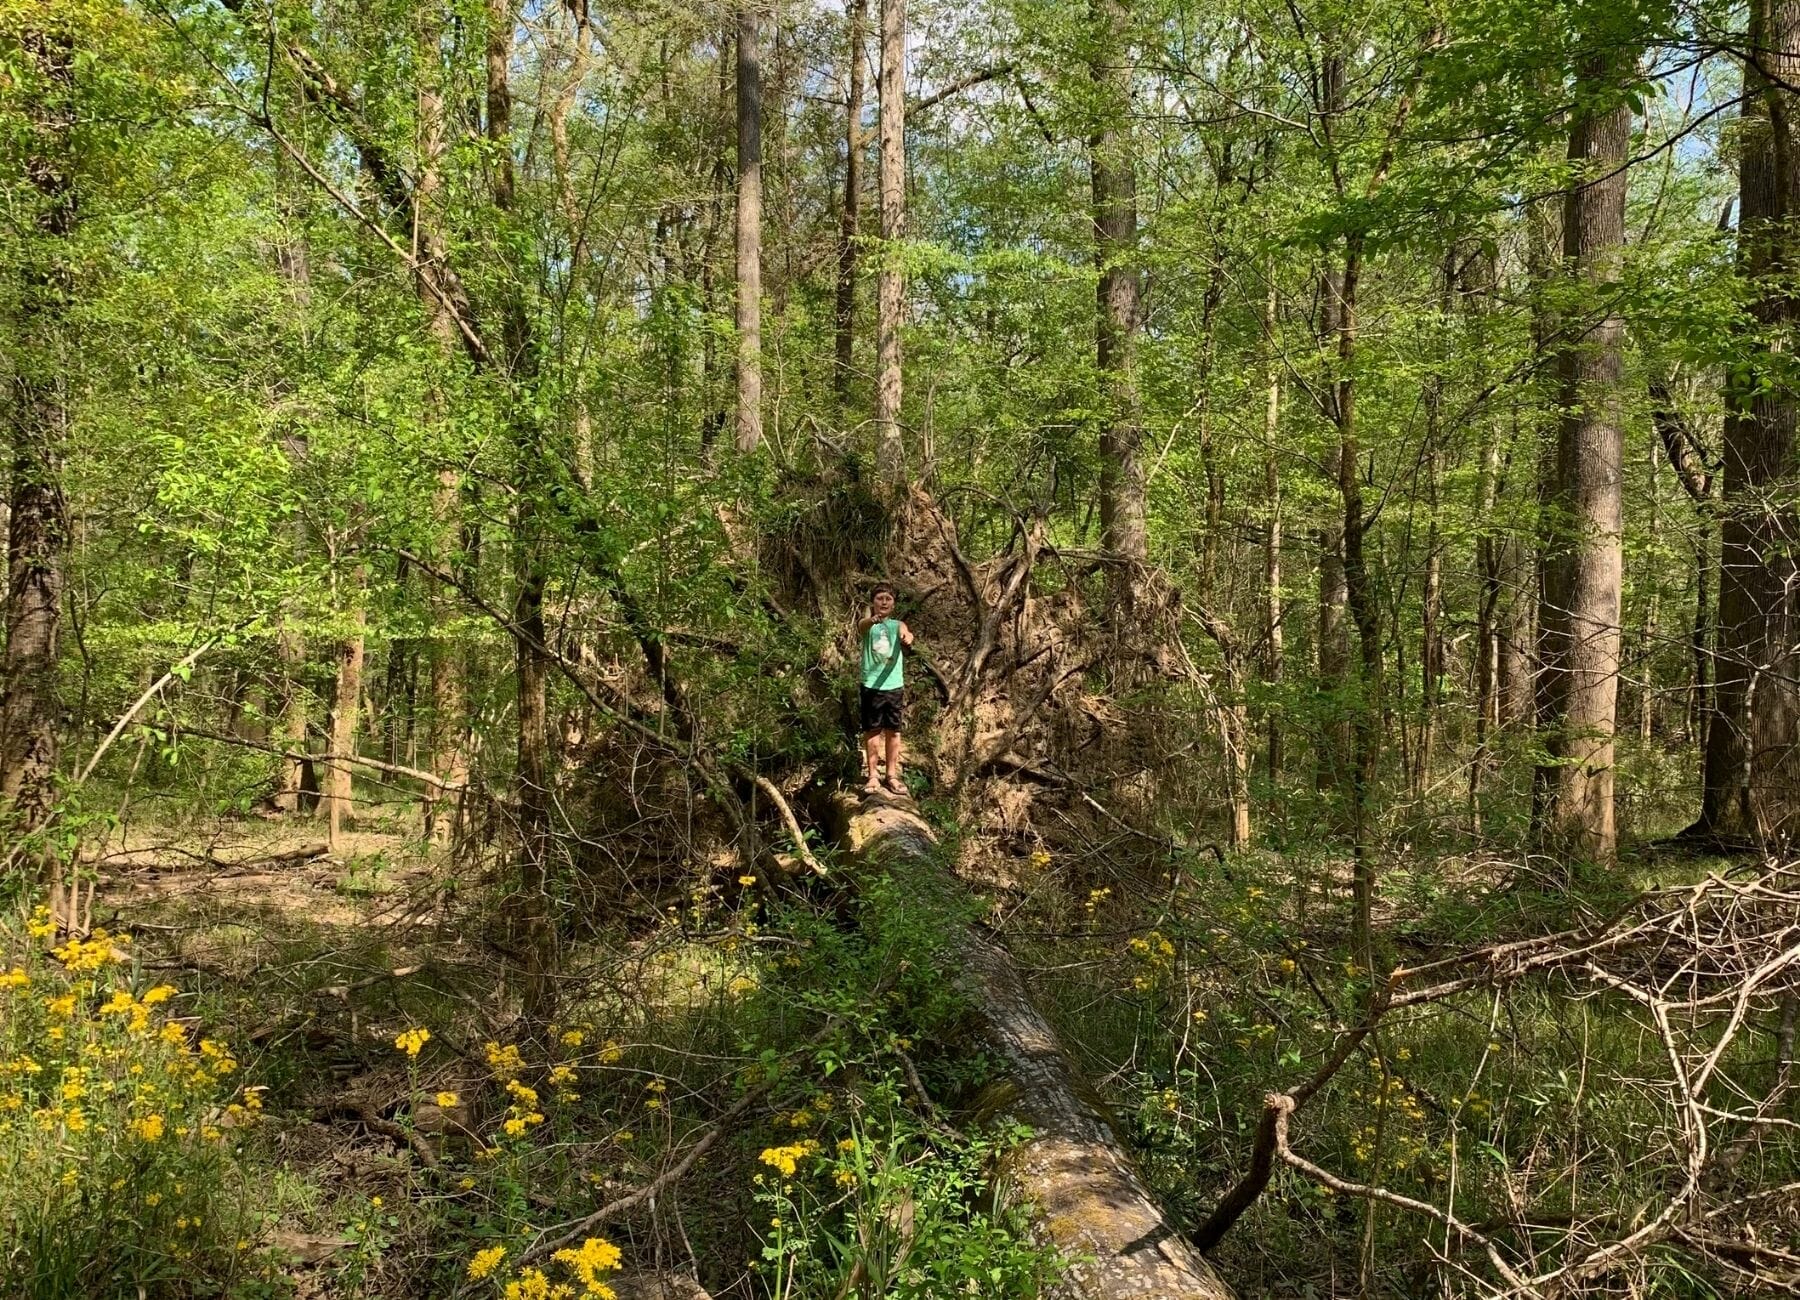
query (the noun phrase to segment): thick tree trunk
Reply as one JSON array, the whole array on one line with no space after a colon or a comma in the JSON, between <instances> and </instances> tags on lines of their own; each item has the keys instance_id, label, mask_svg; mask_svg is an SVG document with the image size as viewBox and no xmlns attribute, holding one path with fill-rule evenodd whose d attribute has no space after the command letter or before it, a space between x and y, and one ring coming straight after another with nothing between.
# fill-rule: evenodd
<instances>
[{"instance_id":1,"label":"thick tree trunk","mask_svg":"<svg viewBox=\"0 0 1800 1300\"><path fill-rule=\"evenodd\" d=\"M877 471L882 482L900 486L907 477L901 423L903 384L901 330L904 313L904 282L898 242L904 235L905 138L904 131L906 0L880 0L881 52L878 85L880 230L884 246L877 287L877 338L878 360L875 422Z\"/></svg>"},{"instance_id":2,"label":"thick tree trunk","mask_svg":"<svg viewBox=\"0 0 1800 1300\"><path fill-rule=\"evenodd\" d=\"M761 272L763 188L762 181L762 103L758 0L742 0L737 17L737 77L736 81L737 131L736 281L737 361L736 447L741 452L755 452L762 439Z\"/></svg>"},{"instance_id":3,"label":"thick tree trunk","mask_svg":"<svg viewBox=\"0 0 1800 1300\"><path fill-rule=\"evenodd\" d=\"M0 813L7 836L29 834L44 826L54 809L60 703L57 673L68 525L61 478L70 420L62 317L73 291L66 247L78 223L72 152L74 47L67 31L27 26L19 39L41 88L24 103L28 133L26 172L37 207L18 306L18 347L10 360L11 381L9 514L4 662L0 667Z\"/></svg>"},{"instance_id":4,"label":"thick tree trunk","mask_svg":"<svg viewBox=\"0 0 1800 1300\"><path fill-rule=\"evenodd\" d=\"M1103 389L1105 425L1100 438L1100 508L1103 547L1118 560L1109 570L1110 602L1121 627L1130 616L1148 552L1145 472L1136 358L1141 319L1141 280L1136 264L1137 212L1134 145L1129 116L1131 87L1126 0L1091 0L1095 39L1090 76L1096 95L1097 124L1089 144L1095 263L1098 273L1096 296L1096 362Z\"/></svg>"},{"instance_id":5,"label":"thick tree trunk","mask_svg":"<svg viewBox=\"0 0 1800 1300\"><path fill-rule=\"evenodd\" d=\"M835 295L834 392L841 411L849 410L851 377L853 373L855 324L855 281L857 269L864 140L861 123L865 90L865 34L868 0L848 0L847 19L846 162L842 202Z\"/></svg>"},{"instance_id":6,"label":"thick tree trunk","mask_svg":"<svg viewBox=\"0 0 1800 1300\"><path fill-rule=\"evenodd\" d=\"M1540 848L1605 863L1615 858L1614 738L1620 653L1623 323L1612 300L1623 244L1628 151L1633 117L1629 105L1620 102L1583 113L1572 126L1568 153L1578 180L1565 199L1564 264L1587 295L1581 305L1590 322L1577 338L1563 344L1559 360L1561 420L1550 492L1546 558L1540 614L1544 712L1540 724L1551 761L1540 768L1533 830ZM1630 72L1631 53L1617 50L1588 63L1580 79L1596 91L1619 84Z\"/></svg>"},{"instance_id":7,"label":"thick tree trunk","mask_svg":"<svg viewBox=\"0 0 1800 1300\"><path fill-rule=\"evenodd\" d=\"M1800 0L1751 0L1748 47L1757 53L1746 65L1740 140L1739 273L1756 288L1752 311L1759 327L1750 363L1728 390L1724 441L1720 576L1713 713L1705 756L1702 812L1698 829L1718 839L1783 843L1791 839L1800 815L1800 772L1795 750L1800 694L1793 681L1800 616L1800 569L1793 556L1796 419L1800 404L1790 377L1784 337L1799 316L1789 282L1800 263L1794 223L1800 216L1800 167L1792 125L1800 104Z\"/></svg>"},{"instance_id":8,"label":"thick tree trunk","mask_svg":"<svg viewBox=\"0 0 1800 1300\"><path fill-rule=\"evenodd\" d=\"M1232 1292L1168 1220L1143 1183L1110 1120L1074 1072L1050 1025L1035 1008L1009 955L997 941L970 927L953 937L952 946L987 1049L1004 1065L1005 1079L988 1087L984 1109L1009 1114L1029 1126L1030 1136L1009 1151L1001 1164L1001 1185L1010 1199L1027 1207L1033 1234L1063 1252L1071 1266L1049 1295L1058 1300L1230 1300ZM899 808L866 809L847 797L834 805L839 841L855 861L866 866L893 865L924 889L955 890L960 885L939 868L935 836L917 815Z\"/></svg>"}]
</instances>

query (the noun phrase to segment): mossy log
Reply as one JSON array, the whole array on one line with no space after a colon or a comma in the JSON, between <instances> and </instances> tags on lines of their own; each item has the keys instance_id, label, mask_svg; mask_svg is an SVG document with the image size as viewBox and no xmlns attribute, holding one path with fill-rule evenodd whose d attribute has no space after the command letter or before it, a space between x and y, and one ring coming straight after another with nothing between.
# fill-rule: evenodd
<instances>
[{"instance_id":1,"label":"mossy log","mask_svg":"<svg viewBox=\"0 0 1800 1300\"><path fill-rule=\"evenodd\" d=\"M1028 1126L1032 1135L1009 1153L1001 1173L1008 1196L1029 1205L1037 1239L1058 1247L1072 1264L1053 1295L1068 1300L1230 1300L1234 1293L1169 1221L1141 1179L1097 1097L1077 1077L1052 1028L1034 1006L1009 955L997 941L971 926L953 941L966 988L988 1048L1006 1064L1008 1079L986 1099ZM933 831L909 806L899 802L864 805L846 795L833 802L833 819L840 846L859 864L950 876L941 863Z\"/></svg>"}]
</instances>

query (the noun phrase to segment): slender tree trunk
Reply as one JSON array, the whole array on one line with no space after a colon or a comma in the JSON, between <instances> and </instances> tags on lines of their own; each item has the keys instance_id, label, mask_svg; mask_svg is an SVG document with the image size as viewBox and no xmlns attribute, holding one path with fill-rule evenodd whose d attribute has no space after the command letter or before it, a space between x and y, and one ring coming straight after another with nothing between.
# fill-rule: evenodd
<instances>
[{"instance_id":1,"label":"slender tree trunk","mask_svg":"<svg viewBox=\"0 0 1800 1300\"><path fill-rule=\"evenodd\" d=\"M1134 144L1129 118L1131 79L1128 45L1126 0L1091 0L1091 17L1096 29L1095 54L1089 72L1097 97L1097 125L1089 143L1095 261L1098 271L1096 306L1096 361L1105 400L1105 425L1100 438L1100 505L1103 547L1118 561L1109 570L1110 602L1121 627L1130 619L1148 550L1141 420L1136 361L1140 316L1141 281L1136 264L1137 214Z\"/></svg>"},{"instance_id":2,"label":"slender tree trunk","mask_svg":"<svg viewBox=\"0 0 1800 1300\"><path fill-rule=\"evenodd\" d=\"M1549 499L1549 543L1540 616L1545 713L1539 722L1551 761L1538 769L1541 798L1533 828L1540 848L1605 863L1617 856L1613 798L1615 725L1620 652L1623 322L1611 300L1623 246L1628 153L1632 121L1630 105L1621 103L1584 111L1572 124L1568 154L1577 178L1565 201L1564 256L1569 273L1590 295L1581 305L1592 321L1577 339L1562 345L1559 361L1562 417ZM1612 51L1587 63L1580 80L1596 91L1619 84L1631 70L1629 51Z\"/></svg>"},{"instance_id":3,"label":"slender tree trunk","mask_svg":"<svg viewBox=\"0 0 1800 1300\"><path fill-rule=\"evenodd\" d=\"M355 755L365 651L366 603L366 572L359 566L348 594L350 630L338 643L335 691L329 729L329 753L336 755ZM345 821L354 815L352 769L347 763L335 761L327 764L322 794L327 820L328 842L334 854L339 850Z\"/></svg>"},{"instance_id":4,"label":"slender tree trunk","mask_svg":"<svg viewBox=\"0 0 1800 1300\"><path fill-rule=\"evenodd\" d=\"M437 6L421 5L416 12L418 169L414 193L425 229L436 229L435 211L442 188L442 162L446 148L439 48L442 34ZM465 733L467 725L460 646L451 638L437 634L424 647L429 665L430 723L427 731L431 770L458 787L467 781ZM459 569L461 484L459 470L448 464L439 467L431 510L437 534L436 557L441 568ZM415 287L440 364L448 364L457 346L457 326L423 274L415 278ZM426 577L434 627L441 630L452 622L457 610L457 595L448 583L435 577ZM441 798L427 798L424 810L425 836L436 840L448 823L442 818ZM446 405L440 383L432 382L426 393L426 419L435 426L444 419Z\"/></svg>"},{"instance_id":5,"label":"slender tree trunk","mask_svg":"<svg viewBox=\"0 0 1800 1300\"><path fill-rule=\"evenodd\" d=\"M519 987L527 1017L547 1016L553 1000L554 935L549 910L551 846L550 743L547 703L548 655L543 608L545 585L539 499L545 488L545 457L532 390L538 377L537 354L521 285L514 278L503 297L501 327L515 456L512 545L516 736L514 790L519 850L519 943L524 963ZM492 199L503 222L515 220L516 194L512 156L510 70L514 25L510 0L489 0L486 52L487 135L494 148Z\"/></svg>"},{"instance_id":6,"label":"slender tree trunk","mask_svg":"<svg viewBox=\"0 0 1800 1300\"><path fill-rule=\"evenodd\" d=\"M1478 579L1475 679L1474 753L1469 766L1468 806L1469 834L1479 836L1483 831L1482 785L1492 764L1491 739L1498 722L1501 681L1502 637L1500 627L1503 556L1508 539L1495 519L1499 498L1507 422L1497 413L1488 418L1478 476L1475 560ZM1497 302L1499 289L1498 253L1490 246L1473 265L1480 282L1471 284L1470 304L1479 321L1486 321ZM1484 330L1477 344L1485 342Z\"/></svg>"},{"instance_id":7,"label":"slender tree trunk","mask_svg":"<svg viewBox=\"0 0 1800 1300\"><path fill-rule=\"evenodd\" d=\"M904 283L898 243L904 236L905 137L904 132L906 0L880 0L881 56L878 82L880 223L884 248L877 288L877 332L878 364L875 421L877 470L882 482L895 486L905 481L906 467L901 428L902 386L902 325L904 313Z\"/></svg>"},{"instance_id":8,"label":"slender tree trunk","mask_svg":"<svg viewBox=\"0 0 1800 1300\"><path fill-rule=\"evenodd\" d=\"M1430 378L1426 393L1426 423L1423 471L1428 515L1425 572L1421 590L1420 725L1411 782L1413 799L1422 798L1430 783L1436 741L1444 656L1441 626L1442 596L1441 496L1439 458L1444 377L1441 370ZM1452 268L1447 264L1443 309L1440 314L1443 329L1449 330Z\"/></svg>"},{"instance_id":9,"label":"slender tree trunk","mask_svg":"<svg viewBox=\"0 0 1800 1300\"><path fill-rule=\"evenodd\" d=\"M755 452L762 439L761 272L763 188L762 181L762 100L758 0L741 0L737 21L737 160L736 271L737 374L736 447L741 453Z\"/></svg>"},{"instance_id":10,"label":"slender tree trunk","mask_svg":"<svg viewBox=\"0 0 1800 1300\"><path fill-rule=\"evenodd\" d=\"M1352 724L1352 753L1348 792L1353 842L1353 942L1366 967L1372 954L1370 930L1375 888L1375 869L1369 821L1378 754L1381 710L1381 654L1377 611L1365 550L1365 517L1359 471L1360 449L1355 403L1354 363L1357 340L1357 300L1362 258L1361 234L1348 235L1337 316L1339 373L1333 403L1339 437L1338 482L1343 512L1342 550L1345 597L1357 637L1358 658Z\"/></svg>"},{"instance_id":11,"label":"slender tree trunk","mask_svg":"<svg viewBox=\"0 0 1800 1300\"><path fill-rule=\"evenodd\" d=\"M1800 166L1792 127L1800 98L1792 88L1800 78L1800 0L1751 0L1748 48L1758 53L1746 66L1740 145L1739 271L1756 289L1752 309L1759 328L1751 361L1728 388L1724 440L1719 602L1716 634L1714 709L1706 748L1700 829L1717 838L1785 843L1800 817L1800 772L1795 771L1800 692L1793 684L1799 573L1794 557L1797 397L1783 340L1798 316L1789 282L1800 264L1795 222L1800 216Z\"/></svg>"},{"instance_id":12,"label":"slender tree trunk","mask_svg":"<svg viewBox=\"0 0 1800 1300\"><path fill-rule=\"evenodd\" d=\"M848 36L847 41L846 160L840 227L835 303L834 392L841 412L849 411L855 329L855 281L857 269L864 140L861 123L865 90L865 34L868 0L850 0L847 9Z\"/></svg>"},{"instance_id":13,"label":"slender tree trunk","mask_svg":"<svg viewBox=\"0 0 1800 1300\"><path fill-rule=\"evenodd\" d=\"M1640 675L1638 732L1640 742L1647 744L1652 740L1657 709L1657 691L1654 668L1659 628L1661 592L1659 571L1663 528L1661 502L1662 480L1662 456L1659 444L1653 441L1650 447L1651 488L1649 537L1652 568L1645 578L1648 592L1639 640L1639 671Z\"/></svg>"},{"instance_id":14,"label":"slender tree trunk","mask_svg":"<svg viewBox=\"0 0 1800 1300\"><path fill-rule=\"evenodd\" d=\"M1341 526L1334 521L1317 530L1318 578L1315 643L1315 674L1323 697L1324 714L1319 722L1315 788L1320 792L1344 790L1346 783L1346 768L1351 748L1347 708L1343 700L1349 673L1350 652L1348 639L1347 592L1343 562Z\"/></svg>"},{"instance_id":15,"label":"slender tree trunk","mask_svg":"<svg viewBox=\"0 0 1800 1300\"><path fill-rule=\"evenodd\" d=\"M36 206L18 307L18 347L11 358L9 529L4 663L0 667L0 810L9 836L26 835L43 827L53 811L59 746L58 657L69 533L62 479L70 419L63 317L74 291L68 245L78 226L73 160L75 50L68 31L28 25L19 40L40 87L23 104L28 133L26 174Z\"/></svg>"},{"instance_id":16,"label":"slender tree trunk","mask_svg":"<svg viewBox=\"0 0 1800 1300\"><path fill-rule=\"evenodd\" d=\"M285 600L275 641L278 663L276 744L288 753L306 753L309 738L308 695L302 680L308 650L295 600ZM303 327L311 301L311 265L308 247L300 231L287 229L276 251L277 269ZM272 800L276 810L286 813L298 811L305 774L302 760L281 759ZM290 429L280 441L290 474L297 476L308 455L305 433ZM302 512L294 513L289 531L294 559L302 558L308 550L308 526ZM296 219L298 215L284 199L280 206L285 218Z\"/></svg>"},{"instance_id":17,"label":"slender tree trunk","mask_svg":"<svg viewBox=\"0 0 1800 1300\"><path fill-rule=\"evenodd\" d=\"M1710 748L1710 731L1715 709L1712 681L1712 646L1713 614L1712 577L1714 565L1710 533L1710 520L1703 519L1702 528L1695 551L1696 594L1694 615L1690 635L1690 650L1693 666L1692 686L1688 704L1688 735L1704 755Z\"/></svg>"},{"instance_id":18,"label":"slender tree trunk","mask_svg":"<svg viewBox=\"0 0 1800 1300\"><path fill-rule=\"evenodd\" d=\"M1282 488L1277 450L1281 394L1280 374L1275 356L1276 292L1272 277L1263 312L1265 406L1264 410L1264 482L1267 529L1264 552L1265 623L1263 677L1272 694L1279 686L1283 675L1284 634L1282 608ZM1280 709L1271 704L1267 719L1267 770L1272 790L1278 783L1283 767L1283 730Z\"/></svg>"}]
</instances>

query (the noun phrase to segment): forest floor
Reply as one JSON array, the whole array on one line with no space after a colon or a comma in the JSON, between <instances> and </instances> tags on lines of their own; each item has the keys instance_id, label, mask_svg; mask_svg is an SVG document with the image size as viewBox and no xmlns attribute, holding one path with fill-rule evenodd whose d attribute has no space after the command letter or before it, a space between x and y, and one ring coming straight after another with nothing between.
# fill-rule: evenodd
<instances>
[{"instance_id":1,"label":"forest floor","mask_svg":"<svg viewBox=\"0 0 1800 1300\"><path fill-rule=\"evenodd\" d=\"M637 1056L602 1052L581 1109L543 1150L545 1182L509 1186L481 1172L477 1131L493 1132L500 1116L428 1098L493 1094L483 1047L516 1031L505 929L471 868L420 838L417 819L379 814L359 819L326 854L323 824L310 818L228 817L166 825L140 820L89 852L98 880L93 921L135 935L134 961L196 992L182 1010L238 1051L246 1080L268 1088L267 1120L253 1147L261 1242L280 1256L295 1300L419 1294L420 1279L461 1274L446 1227L502 1218L557 1222L648 1184L721 1115L748 1062L790 1052L824 1017L868 1017L871 1041L893 1033L873 1004L892 993L880 942L909 953L944 917L877 915L866 976L846 975L829 929L848 904L829 882L804 899L711 898L705 918L659 928L654 915L606 918L600 944L579 940L563 957L587 981L568 1022L637 1030ZM1090 839L1028 856L964 854L958 870L985 899L986 921L1004 932L1047 1015L1067 1030L1077 1064L1120 1116L1147 1171L1179 1221L1194 1222L1237 1174L1260 1097L1319 1054L1355 983L1338 946L1347 909L1348 859L1316 849L1170 862L1098 828ZM1387 863L1378 921L1403 961L1566 925L1572 883L1544 863L1420 847ZM1362 1235L1345 1207L1300 1190L1270 1201L1227 1242L1220 1266L1247 1295L1334 1292L1340 1260L1329 1239ZM793 1100L757 1110L745 1148L687 1176L688 1215L739 1255L747 1210L742 1164L792 1116L855 1100L828 1068ZM1422 1077L1400 1066L1421 1105L1442 1108L1458 1074L1475 1074L1491 1028L1462 1035L1396 1030L1397 1060L1417 1052ZM1716 863L1641 855L1586 899L1593 910L1643 884L1699 878ZM685 1271L696 1262L676 1212L634 1227L630 1256ZM1362 1121L1355 1092L1306 1117L1309 1131L1356 1134ZM801 959L818 966L827 1002L777 988ZM953 1053L922 1061L930 1088L947 1098L964 1065ZM435 1047L415 1061L394 1048L398 1034L429 1025ZM787 1009L757 1009L739 995L763 979ZM749 1271L724 1294L761 1294ZM1427 1143L1426 1121L1412 1118L1405 1142ZM644 1090L667 1079L670 1111ZM1517 1024L1501 1036L1542 1036Z\"/></svg>"}]
</instances>

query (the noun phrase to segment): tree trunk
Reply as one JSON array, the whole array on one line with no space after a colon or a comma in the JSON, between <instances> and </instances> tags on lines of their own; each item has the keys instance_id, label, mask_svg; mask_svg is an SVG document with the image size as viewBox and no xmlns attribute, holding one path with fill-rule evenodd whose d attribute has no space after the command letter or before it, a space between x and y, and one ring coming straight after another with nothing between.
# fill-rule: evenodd
<instances>
[{"instance_id":1,"label":"tree trunk","mask_svg":"<svg viewBox=\"0 0 1800 1300\"><path fill-rule=\"evenodd\" d=\"M1662 456L1659 444L1653 441L1650 447L1651 470L1650 521L1649 525L1651 569L1646 575L1648 591L1640 636L1639 669L1640 674L1638 731L1640 742L1647 744L1652 739L1657 710L1657 694L1654 666L1660 629L1660 574L1662 531L1661 493L1662 489Z\"/></svg>"},{"instance_id":2,"label":"tree trunk","mask_svg":"<svg viewBox=\"0 0 1800 1300\"><path fill-rule=\"evenodd\" d=\"M538 498L545 489L545 460L535 403L530 398L538 373L535 346L520 282L514 277L503 296L501 328L515 457L512 532L513 605L511 610L515 668L516 753L514 787L519 865L518 945L523 965L519 985L525 1014L534 1020L548 1015L553 998L554 937L549 910L551 838L550 745L547 705L548 656L543 610L545 583ZM511 103L509 69L515 27L509 0L489 0L486 57L487 136L494 147L493 202L503 221L513 221L516 198L510 134Z\"/></svg>"},{"instance_id":3,"label":"tree trunk","mask_svg":"<svg viewBox=\"0 0 1800 1300\"><path fill-rule=\"evenodd\" d=\"M414 200L427 230L437 226L430 218L442 188L442 162L446 149L439 48L441 33L435 5L420 5L414 19L418 65L417 120L419 161ZM424 648L429 664L430 719L428 732L429 768L459 788L467 783L464 736L467 726L460 647L453 639L440 635L430 638ZM459 567L461 481L457 469L447 465L439 467L432 511L437 534L436 559L440 567L454 571ZM423 275L415 277L415 287L440 364L449 362L457 343L457 326ZM434 628L440 630L451 623L457 610L456 593L448 582L433 576L426 578ZM424 831L427 838L437 840L445 826L441 795L425 800ZM433 382L426 391L426 419L434 425L445 417L445 404L441 387Z\"/></svg>"},{"instance_id":4,"label":"tree trunk","mask_svg":"<svg viewBox=\"0 0 1800 1300\"><path fill-rule=\"evenodd\" d=\"M366 601L366 572L358 567L349 594L351 630L338 642L336 680L329 730L329 752L334 755L356 754L356 738L365 651ZM352 769L346 762L332 762L327 765L322 795L327 819L328 844L333 854L339 851L345 821L354 815Z\"/></svg>"},{"instance_id":5,"label":"tree trunk","mask_svg":"<svg viewBox=\"0 0 1800 1300\"><path fill-rule=\"evenodd\" d=\"M1798 316L1789 282L1800 263L1793 222L1800 216L1800 167L1792 125L1800 100L1792 88L1800 77L1800 0L1751 0L1748 46L1758 57L1746 63L1741 138L1738 271L1756 290L1751 310L1759 326L1750 361L1728 389L1724 438L1719 611L1716 632L1714 708L1705 756L1701 829L1717 839L1782 843L1791 838L1800 809L1800 774L1795 771L1796 722L1800 719L1800 692L1793 683L1798 569L1792 552L1797 398L1788 370L1785 336Z\"/></svg>"},{"instance_id":6,"label":"tree trunk","mask_svg":"<svg viewBox=\"0 0 1800 1300\"><path fill-rule=\"evenodd\" d=\"M1011 1115L1028 1126L1029 1136L1006 1152L997 1171L1001 1187L1025 1212L1034 1239L1061 1252L1070 1265L1047 1296L1053 1300L1231 1300L1232 1292L1169 1220L1143 1183L1110 1118L1076 1074L1054 1031L1034 1005L1007 951L980 927L970 926L949 936L949 946L985 1047L1001 1065L1002 1073L977 1102L984 1112ZM869 809L847 796L832 803L837 841L852 861L871 870L886 868L904 873L917 889L949 891L961 885L940 867L937 840L918 815L898 807Z\"/></svg>"},{"instance_id":7,"label":"tree trunk","mask_svg":"<svg viewBox=\"0 0 1800 1300\"><path fill-rule=\"evenodd\" d=\"M1339 436L1338 483L1343 512L1342 553L1345 597L1357 637L1358 654L1352 718L1352 750L1348 791L1353 851L1353 943L1366 968L1372 956L1370 930L1375 888L1374 862L1369 821L1379 742L1381 658L1377 610L1365 553L1365 518L1359 472L1359 431L1356 423L1354 366L1357 337L1357 298L1362 256L1362 237L1354 233L1348 237L1337 314L1339 375L1334 388L1333 408Z\"/></svg>"},{"instance_id":8,"label":"tree trunk","mask_svg":"<svg viewBox=\"0 0 1800 1300\"><path fill-rule=\"evenodd\" d=\"M1280 470L1276 444L1279 431L1281 388L1279 371L1275 357L1276 292L1272 277L1263 312L1265 406L1264 411L1264 482L1267 525L1264 553L1265 615L1263 677L1272 694L1282 681L1284 643L1281 584L1282 502ZM1283 765L1283 734L1280 710L1272 701L1267 716L1267 771L1272 790L1278 784Z\"/></svg>"},{"instance_id":9,"label":"tree trunk","mask_svg":"<svg viewBox=\"0 0 1800 1300\"><path fill-rule=\"evenodd\" d=\"M865 36L868 0L850 0L847 9L848 34L847 47L846 158L839 241L835 305L834 392L841 412L848 412L853 364L855 321L855 280L857 267L864 138L861 127L866 57Z\"/></svg>"},{"instance_id":10,"label":"tree trunk","mask_svg":"<svg viewBox=\"0 0 1800 1300\"><path fill-rule=\"evenodd\" d=\"M1561 419L1548 505L1547 544L1539 623L1545 711L1539 722L1550 761L1539 769L1533 832L1541 849L1605 863L1617 856L1613 796L1614 738L1620 653L1623 323L1612 301L1623 245L1631 108L1623 102L1585 111L1573 121L1568 154L1578 181L1565 197L1564 265L1588 295L1581 307L1591 318L1579 338L1561 345L1559 361ZM1595 92L1620 84L1631 72L1632 53L1618 49L1588 61L1579 78Z\"/></svg>"},{"instance_id":11,"label":"tree trunk","mask_svg":"<svg viewBox=\"0 0 1800 1300\"><path fill-rule=\"evenodd\" d=\"M898 243L904 233L905 140L904 133L906 0L880 0L881 56L878 82L880 215L883 256L877 285L877 330L878 364L875 422L877 471L882 482L895 486L905 481L906 467L900 421L902 401L902 357L901 328L904 311L904 283Z\"/></svg>"},{"instance_id":12,"label":"tree trunk","mask_svg":"<svg viewBox=\"0 0 1800 1300\"><path fill-rule=\"evenodd\" d=\"M736 258L737 392L735 438L738 452L755 452L762 439L761 275L763 190L762 183L762 111L758 0L742 0L737 17L737 169Z\"/></svg>"},{"instance_id":13,"label":"tree trunk","mask_svg":"<svg viewBox=\"0 0 1800 1300\"><path fill-rule=\"evenodd\" d=\"M27 25L19 40L40 87L23 105L28 125L26 172L37 207L18 306L18 347L10 361L12 400L5 654L0 677L0 808L9 838L30 834L46 824L54 808L60 698L57 678L61 606L69 537L62 479L69 418L63 314L74 293L67 246L78 224L72 153L75 110L73 99L74 47L68 31Z\"/></svg>"},{"instance_id":14,"label":"tree trunk","mask_svg":"<svg viewBox=\"0 0 1800 1300\"><path fill-rule=\"evenodd\" d=\"M1137 216L1135 163L1130 119L1131 68L1129 63L1126 0L1091 0L1096 40L1090 75L1097 99L1097 122L1089 143L1095 263L1098 273L1096 300L1096 363L1103 390L1105 424L1100 439L1100 506L1103 546L1117 562L1109 570L1111 607L1121 627L1129 620L1148 553L1142 435L1136 361L1140 316L1141 281L1136 264Z\"/></svg>"}]
</instances>

